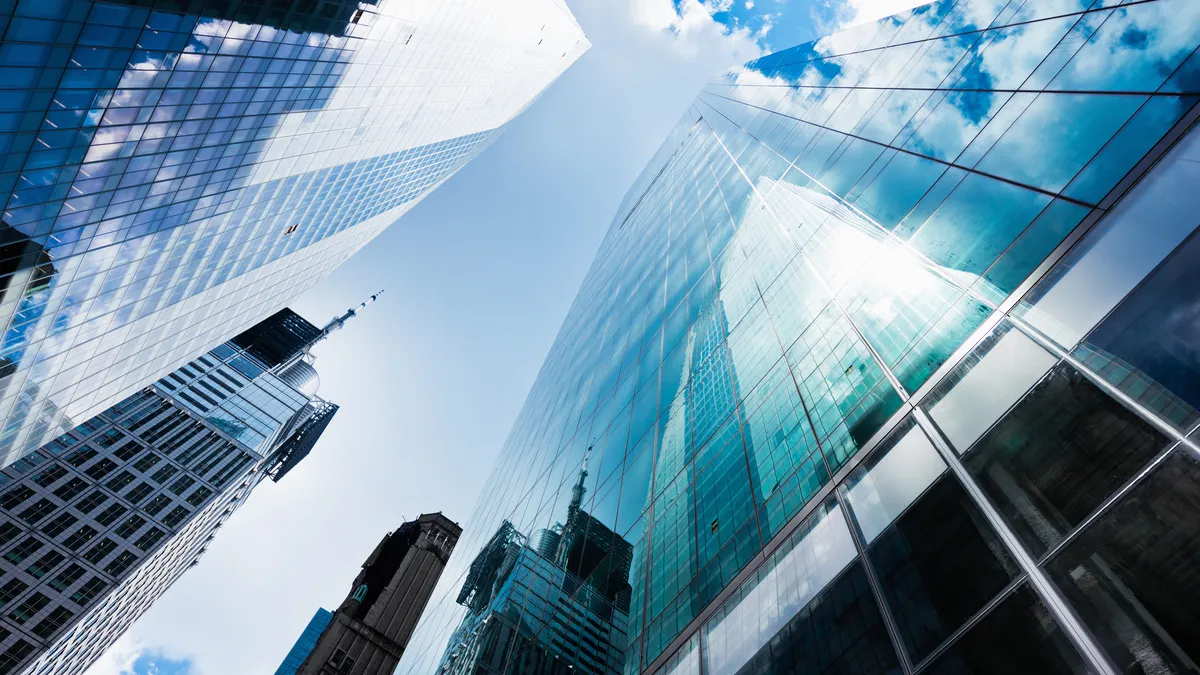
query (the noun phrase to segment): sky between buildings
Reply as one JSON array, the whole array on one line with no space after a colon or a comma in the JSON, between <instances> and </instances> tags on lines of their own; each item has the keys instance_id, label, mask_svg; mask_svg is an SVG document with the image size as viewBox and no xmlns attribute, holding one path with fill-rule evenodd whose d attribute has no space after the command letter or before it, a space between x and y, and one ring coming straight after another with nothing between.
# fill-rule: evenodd
<instances>
[{"instance_id":1,"label":"sky between buildings","mask_svg":"<svg viewBox=\"0 0 1200 675\"><path fill-rule=\"evenodd\" d=\"M509 128L500 140L326 280L291 306L318 326L383 287L388 293L317 351L322 395L343 406L314 452L280 484L264 484L218 535L203 561L167 593L87 675L271 675L319 605L336 609L366 556L385 533L422 512L440 511L464 523L624 193L709 76L733 64L923 3L909 0L567 0L594 47Z\"/></svg>"}]
</instances>

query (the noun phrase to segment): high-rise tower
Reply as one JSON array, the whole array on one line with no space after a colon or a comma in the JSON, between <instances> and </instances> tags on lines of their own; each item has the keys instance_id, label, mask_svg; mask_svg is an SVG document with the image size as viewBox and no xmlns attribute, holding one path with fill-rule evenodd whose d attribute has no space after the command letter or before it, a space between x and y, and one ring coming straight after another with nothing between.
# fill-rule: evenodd
<instances>
[{"instance_id":1,"label":"high-rise tower","mask_svg":"<svg viewBox=\"0 0 1200 675\"><path fill-rule=\"evenodd\" d=\"M491 143L506 125L589 47L587 40L560 0L430 2L426 0L297 0L146 3L132 0L20 0L0 4L3 93L0 97L0 433L0 468L273 313L325 276Z\"/></svg>"},{"instance_id":2,"label":"high-rise tower","mask_svg":"<svg viewBox=\"0 0 1200 675\"><path fill-rule=\"evenodd\" d=\"M279 479L309 453L338 407L316 396L316 373L306 352L325 332L289 311L284 322L273 316L0 471L0 642L0 673L82 673L202 555L216 532L264 478Z\"/></svg>"},{"instance_id":3,"label":"high-rise tower","mask_svg":"<svg viewBox=\"0 0 1200 675\"><path fill-rule=\"evenodd\" d=\"M1138 2L941 0L932 4L737 66L706 85L623 202L519 416L461 542L398 671L417 675L453 662L473 674L525 673L533 655L567 653L554 644L599 644L597 624L577 620L578 598L545 603L556 577L497 562L499 586L478 581L503 547L524 563L565 535L553 529L577 494L579 469L588 456L581 511L630 544L628 638L612 661L571 664L575 673L747 675L751 673L1044 674L1186 673L1200 662L1200 585L1200 320L1200 131L1200 3L1188 0ZM483 597L501 603L485 629L475 625ZM545 530L532 547L500 543ZM565 634L530 635L555 621Z\"/></svg>"},{"instance_id":4,"label":"high-rise tower","mask_svg":"<svg viewBox=\"0 0 1200 675\"><path fill-rule=\"evenodd\" d=\"M461 528L440 513L424 514L385 536L363 565L345 601L334 614L307 658L297 671L298 675L372 675L391 672L397 664L461 533Z\"/></svg>"}]
</instances>

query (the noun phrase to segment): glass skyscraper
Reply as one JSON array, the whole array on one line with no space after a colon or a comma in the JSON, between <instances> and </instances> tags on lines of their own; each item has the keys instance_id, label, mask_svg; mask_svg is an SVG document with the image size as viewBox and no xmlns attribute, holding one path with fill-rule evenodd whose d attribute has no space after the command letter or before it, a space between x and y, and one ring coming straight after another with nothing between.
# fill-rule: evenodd
<instances>
[{"instance_id":1,"label":"glass skyscraper","mask_svg":"<svg viewBox=\"0 0 1200 675\"><path fill-rule=\"evenodd\" d=\"M1200 4L1192 0L942 0L909 12L757 59L710 81L627 195L541 370L400 670L404 673L446 672L474 610L459 603L481 554L505 527L522 534L552 527L573 499L581 465L589 466L583 510L632 548L626 642L604 663L571 671L728 675L758 673L1186 673L1200 664L1200 411L1200 134L1190 130L1200 108ZM496 641L471 673L521 673L532 645L551 644L546 602L506 604L504 621L526 639Z\"/></svg>"},{"instance_id":2,"label":"glass skyscraper","mask_svg":"<svg viewBox=\"0 0 1200 675\"><path fill-rule=\"evenodd\" d=\"M590 46L561 0L431 2L411 0L0 0L0 323L0 466L4 466L273 312L335 268L489 144L503 127Z\"/></svg>"},{"instance_id":3,"label":"glass skyscraper","mask_svg":"<svg viewBox=\"0 0 1200 675\"><path fill-rule=\"evenodd\" d=\"M0 471L0 658L0 674L63 675L84 673L205 551L216 532L265 477L278 480L310 451L338 406L316 396L317 376L306 351L328 333L285 309ZM297 343L297 335L311 336Z\"/></svg>"}]
</instances>

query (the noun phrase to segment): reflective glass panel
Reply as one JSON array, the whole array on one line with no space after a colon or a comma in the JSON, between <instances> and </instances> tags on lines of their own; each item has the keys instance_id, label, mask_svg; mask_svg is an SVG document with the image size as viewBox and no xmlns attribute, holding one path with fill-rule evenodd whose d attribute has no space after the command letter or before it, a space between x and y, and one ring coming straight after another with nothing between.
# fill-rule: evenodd
<instances>
[{"instance_id":1,"label":"reflective glass panel","mask_svg":"<svg viewBox=\"0 0 1200 675\"><path fill-rule=\"evenodd\" d=\"M1196 572L1200 555L1200 461L1191 451L1180 448L1049 562L1045 567L1121 672L1166 673L1196 672L1200 656L1200 580Z\"/></svg>"},{"instance_id":2,"label":"reflective glass panel","mask_svg":"<svg viewBox=\"0 0 1200 675\"><path fill-rule=\"evenodd\" d=\"M1013 592L954 643L948 651L938 656L924 672L933 675L1009 675L1019 673L1054 675L1082 675L1093 672L1083 661L1041 599L1025 583Z\"/></svg>"},{"instance_id":3,"label":"reflective glass panel","mask_svg":"<svg viewBox=\"0 0 1200 675\"><path fill-rule=\"evenodd\" d=\"M853 511L863 535L876 531L881 522L887 526L867 543L867 558L874 569L902 639L914 662L920 661L1017 576L1018 567L955 478L918 427L901 430L847 479L847 494L852 496ZM901 453L895 460L888 457L893 453Z\"/></svg>"}]
</instances>

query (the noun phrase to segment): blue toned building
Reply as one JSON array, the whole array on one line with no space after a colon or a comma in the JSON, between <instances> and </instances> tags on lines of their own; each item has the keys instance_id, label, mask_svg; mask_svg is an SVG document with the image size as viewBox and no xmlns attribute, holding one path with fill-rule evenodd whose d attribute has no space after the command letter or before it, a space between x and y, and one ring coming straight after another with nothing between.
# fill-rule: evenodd
<instances>
[{"instance_id":1,"label":"blue toned building","mask_svg":"<svg viewBox=\"0 0 1200 675\"><path fill-rule=\"evenodd\" d=\"M300 667L309 656L322 634L333 618L333 613L323 608L319 608L307 625L293 646L289 651L279 668L275 671L275 675L295 675Z\"/></svg>"},{"instance_id":2,"label":"blue toned building","mask_svg":"<svg viewBox=\"0 0 1200 675\"><path fill-rule=\"evenodd\" d=\"M1200 450L1200 132L1194 131L1200 97L1200 2L1175 0L1129 3L1086 0L944 0L735 67L705 86L623 202L513 428L399 672L431 673L457 649L473 610L455 601L472 580L473 562L503 522L519 533L550 528L573 497L580 465L589 467L583 510L632 546L627 634L619 665L625 674L748 675L752 673L975 674L1188 673L1200 664ZM498 640L476 659L494 673L522 673L524 652ZM506 605L506 626L547 626L544 602Z\"/></svg>"},{"instance_id":3,"label":"blue toned building","mask_svg":"<svg viewBox=\"0 0 1200 675\"><path fill-rule=\"evenodd\" d=\"M0 0L0 369L0 468L279 309L336 267L492 142L501 130L590 45L560 0L430 2L407 0L197 0Z\"/></svg>"}]
</instances>

